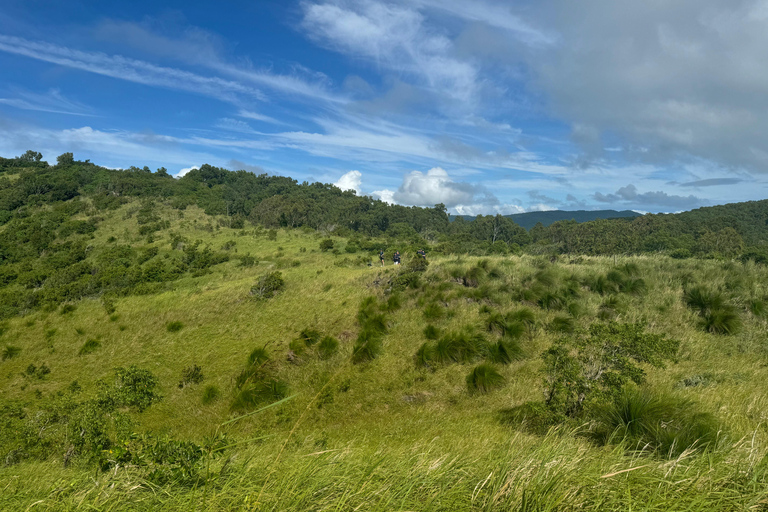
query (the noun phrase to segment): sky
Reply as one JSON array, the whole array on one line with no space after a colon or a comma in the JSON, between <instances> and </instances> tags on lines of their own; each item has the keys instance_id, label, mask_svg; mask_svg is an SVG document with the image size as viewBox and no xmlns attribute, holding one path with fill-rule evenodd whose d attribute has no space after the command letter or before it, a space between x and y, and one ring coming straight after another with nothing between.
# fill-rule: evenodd
<instances>
[{"instance_id":1,"label":"sky","mask_svg":"<svg viewBox=\"0 0 768 512\"><path fill-rule=\"evenodd\" d=\"M725 203L764 199L768 196L768 0L550 0L546 2L523 0L353 0L185 2L125 2L4 0L0 15L0 157L15 157L32 148L52 164L64 151L110 168L164 167L177 177L202 164L292 177L299 182L323 182L403 205L431 206L443 202L451 213L469 215L548 210L605 209L674 212Z\"/></svg>"}]
</instances>

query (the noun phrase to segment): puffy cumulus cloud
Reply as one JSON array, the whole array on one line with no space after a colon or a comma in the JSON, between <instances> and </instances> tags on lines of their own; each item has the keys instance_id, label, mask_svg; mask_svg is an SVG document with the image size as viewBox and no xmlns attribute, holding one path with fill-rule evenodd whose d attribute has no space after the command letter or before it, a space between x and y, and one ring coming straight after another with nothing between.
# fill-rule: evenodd
<instances>
[{"instance_id":1,"label":"puffy cumulus cloud","mask_svg":"<svg viewBox=\"0 0 768 512\"><path fill-rule=\"evenodd\" d=\"M196 170L200 168L199 166L189 166L191 167L181 169L174 175L176 178L180 178L184 176L189 172L192 170Z\"/></svg>"},{"instance_id":2,"label":"puffy cumulus cloud","mask_svg":"<svg viewBox=\"0 0 768 512\"><path fill-rule=\"evenodd\" d=\"M374 191L369 194L373 197L389 204L396 204L394 197L395 191L387 189L382 190Z\"/></svg>"},{"instance_id":3,"label":"puffy cumulus cloud","mask_svg":"<svg viewBox=\"0 0 768 512\"><path fill-rule=\"evenodd\" d=\"M525 58L556 116L573 124L573 140L583 145L586 156L598 156L601 134L620 135L628 156L655 163L692 158L703 158L730 169L741 168L757 173L768 171L768 95L768 69L765 65L765 49L768 45L768 0L680 0L672 2L639 2L632 0L617 0L609 2L574 2L569 0L533 3L529 12L537 24L557 31L562 42L510 57L513 63Z\"/></svg>"},{"instance_id":4,"label":"puffy cumulus cloud","mask_svg":"<svg viewBox=\"0 0 768 512\"><path fill-rule=\"evenodd\" d=\"M594 200L604 203L614 204L618 203L623 204L643 206L648 205L671 208L678 210L689 209L706 205L708 201L692 195L686 196L670 195L662 191L639 193L637 189L632 183L628 185L620 188L615 193L605 194L598 192L593 195Z\"/></svg>"},{"instance_id":5,"label":"puffy cumulus cloud","mask_svg":"<svg viewBox=\"0 0 768 512\"><path fill-rule=\"evenodd\" d=\"M481 196L483 204L495 204L499 201L491 194L478 185L467 183L454 182L443 168L437 167L431 169L425 173L418 171L412 171L404 176L403 182L393 196L396 202L403 204L422 206L432 206L439 203L443 203L449 208L459 205L477 204L476 196Z\"/></svg>"},{"instance_id":6,"label":"puffy cumulus cloud","mask_svg":"<svg viewBox=\"0 0 768 512\"><path fill-rule=\"evenodd\" d=\"M359 195L361 191L362 179L362 175L358 170L353 170L346 173L340 177L338 181L333 184L343 191L349 190L353 190Z\"/></svg>"}]
</instances>

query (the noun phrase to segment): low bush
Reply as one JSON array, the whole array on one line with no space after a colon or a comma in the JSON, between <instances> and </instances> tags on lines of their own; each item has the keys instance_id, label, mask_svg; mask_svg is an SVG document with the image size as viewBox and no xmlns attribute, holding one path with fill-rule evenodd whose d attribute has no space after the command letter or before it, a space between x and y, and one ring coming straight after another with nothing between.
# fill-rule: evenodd
<instances>
[{"instance_id":1,"label":"low bush","mask_svg":"<svg viewBox=\"0 0 768 512\"><path fill-rule=\"evenodd\" d=\"M275 271L261 276L256 284L250 289L250 295L257 300L262 300L271 298L284 289L285 285L281 272Z\"/></svg>"}]
</instances>

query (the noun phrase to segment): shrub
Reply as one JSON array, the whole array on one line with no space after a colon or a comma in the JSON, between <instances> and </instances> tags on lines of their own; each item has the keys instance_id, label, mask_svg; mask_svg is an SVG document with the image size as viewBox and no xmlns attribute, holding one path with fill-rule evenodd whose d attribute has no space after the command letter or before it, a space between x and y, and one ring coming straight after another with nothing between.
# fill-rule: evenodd
<instances>
[{"instance_id":1,"label":"shrub","mask_svg":"<svg viewBox=\"0 0 768 512\"><path fill-rule=\"evenodd\" d=\"M614 398L628 382L642 384L646 376L641 364L664 368L666 361L675 357L680 343L660 335L645 332L641 324L620 324L612 322L608 324L592 324L588 332L574 338L562 338L542 354L544 365L546 404L559 414L574 416L581 412L585 402Z\"/></svg>"},{"instance_id":2,"label":"shrub","mask_svg":"<svg viewBox=\"0 0 768 512\"><path fill-rule=\"evenodd\" d=\"M173 322L169 322L166 326L168 332L176 332L180 331L183 327L184 325L182 322L178 321L171 321Z\"/></svg>"},{"instance_id":3,"label":"shrub","mask_svg":"<svg viewBox=\"0 0 768 512\"><path fill-rule=\"evenodd\" d=\"M334 248L334 244L333 240L329 238L330 239L325 239L320 242L320 248L322 252L326 252L331 250Z\"/></svg>"},{"instance_id":4,"label":"shrub","mask_svg":"<svg viewBox=\"0 0 768 512\"><path fill-rule=\"evenodd\" d=\"M317 348L318 349L318 353L321 359L328 359L332 357L338 350L339 345L339 341L335 338L331 336L325 336L320 341Z\"/></svg>"},{"instance_id":5,"label":"shrub","mask_svg":"<svg viewBox=\"0 0 768 512\"><path fill-rule=\"evenodd\" d=\"M75 311L78 307L73 304L65 304L61 309L61 314L64 315Z\"/></svg>"},{"instance_id":6,"label":"shrub","mask_svg":"<svg viewBox=\"0 0 768 512\"><path fill-rule=\"evenodd\" d=\"M21 353L21 348L17 346L6 345L2 352L2 357L1 355L3 361L16 357Z\"/></svg>"},{"instance_id":7,"label":"shrub","mask_svg":"<svg viewBox=\"0 0 768 512\"><path fill-rule=\"evenodd\" d=\"M285 284L281 272L277 271L264 275L260 277L256 285L251 288L250 293L256 300L268 299L271 298L280 291L284 289Z\"/></svg>"},{"instance_id":8,"label":"shrub","mask_svg":"<svg viewBox=\"0 0 768 512\"><path fill-rule=\"evenodd\" d=\"M135 407L141 412L155 402L161 400L161 396L156 390L158 379L148 370L139 368L133 365L127 368L120 367L115 370L115 378L111 386L103 382L98 399L99 403L106 407Z\"/></svg>"},{"instance_id":9,"label":"shrub","mask_svg":"<svg viewBox=\"0 0 768 512\"><path fill-rule=\"evenodd\" d=\"M80 349L78 353L80 355L86 355L95 352L101 345L100 341L93 339L88 339L83 345Z\"/></svg>"},{"instance_id":10,"label":"shrub","mask_svg":"<svg viewBox=\"0 0 768 512\"><path fill-rule=\"evenodd\" d=\"M530 309L526 308L522 308L509 314L508 317L509 320L519 322L530 328L534 326L536 321L536 317L534 312Z\"/></svg>"},{"instance_id":11,"label":"shrub","mask_svg":"<svg viewBox=\"0 0 768 512\"><path fill-rule=\"evenodd\" d=\"M179 388L183 388L190 384L200 384L204 379L201 367L197 365L193 365L182 370L181 379L178 385Z\"/></svg>"},{"instance_id":12,"label":"shrub","mask_svg":"<svg viewBox=\"0 0 768 512\"><path fill-rule=\"evenodd\" d=\"M502 386L506 380L491 364L483 363L474 368L466 378L467 387L470 393L487 393Z\"/></svg>"},{"instance_id":13,"label":"shrub","mask_svg":"<svg viewBox=\"0 0 768 512\"><path fill-rule=\"evenodd\" d=\"M212 403L217 400L220 396L220 391L218 387L212 384L206 386L203 391L202 398L201 400L203 405L207 405Z\"/></svg>"}]
</instances>

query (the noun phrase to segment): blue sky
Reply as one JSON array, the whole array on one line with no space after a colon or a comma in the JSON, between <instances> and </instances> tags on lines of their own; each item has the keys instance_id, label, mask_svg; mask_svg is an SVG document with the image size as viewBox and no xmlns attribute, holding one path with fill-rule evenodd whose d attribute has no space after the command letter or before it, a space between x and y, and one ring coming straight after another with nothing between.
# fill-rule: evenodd
<instances>
[{"instance_id":1,"label":"blue sky","mask_svg":"<svg viewBox=\"0 0 768 512\"><path fill-rule=\"evenodd\" d=\"M50 162L64 152L113 168L161 166L178 175L202 164L291 176L299 181L323 181L400 204L430 206L442 201L454 213L474 215L552 209L627 209L668 213L709 205L766 198L768 159L768 79L768 0L684 0L657 2L551 0L547 2L477 0L223 2L218 5L189 2L43 2L35 0L4 0L0 16L0 156L12 157L34 148Z\"/></svg>"}]
</instances>

